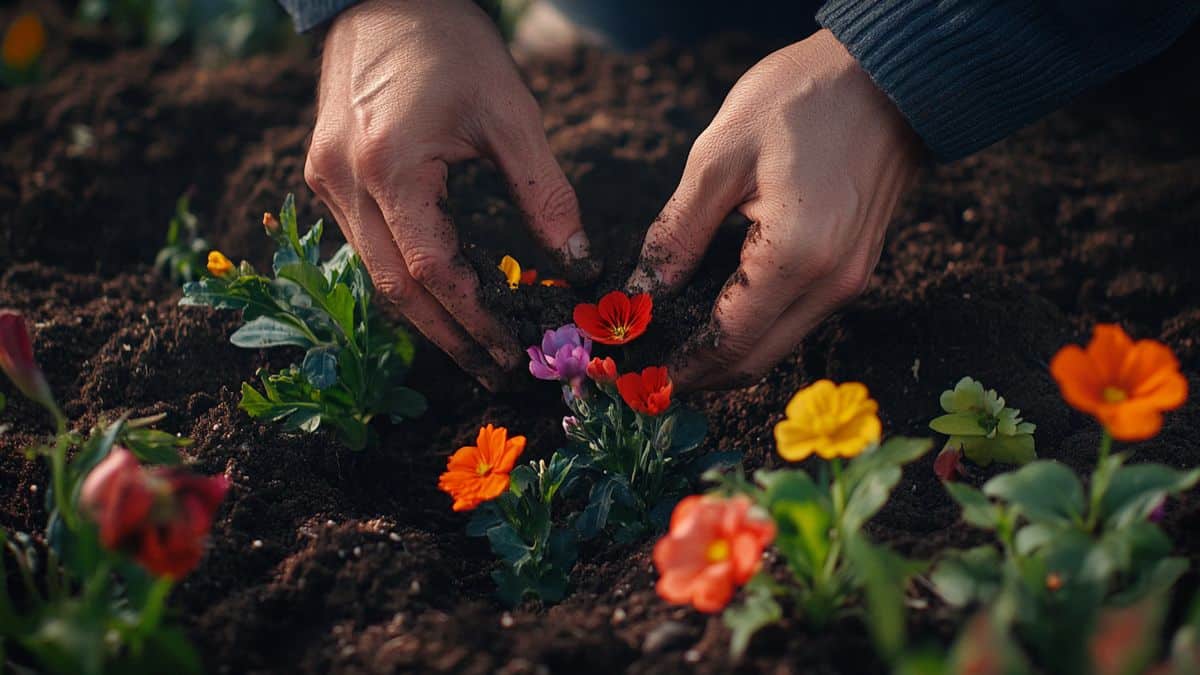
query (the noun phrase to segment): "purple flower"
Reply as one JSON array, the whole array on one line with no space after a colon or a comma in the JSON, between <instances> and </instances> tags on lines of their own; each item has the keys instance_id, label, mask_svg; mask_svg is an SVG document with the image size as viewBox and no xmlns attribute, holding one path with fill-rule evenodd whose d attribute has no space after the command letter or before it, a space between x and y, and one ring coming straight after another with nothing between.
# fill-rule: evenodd
<instances>
[{"instance_id":1,"label":"purple flower","mask_svg":"<svg viewBox=\"0 0 1200 675\"><path fill-rule=\"evenodd\" d=\"M532 375L538 379L574 382L584 377L591 357L592 341L582 336L574 324L567 324L555 330L546 330L540 347L536 346L530 347L527 351L531 359L529 368Z\"/></svg>"}]
</instances>

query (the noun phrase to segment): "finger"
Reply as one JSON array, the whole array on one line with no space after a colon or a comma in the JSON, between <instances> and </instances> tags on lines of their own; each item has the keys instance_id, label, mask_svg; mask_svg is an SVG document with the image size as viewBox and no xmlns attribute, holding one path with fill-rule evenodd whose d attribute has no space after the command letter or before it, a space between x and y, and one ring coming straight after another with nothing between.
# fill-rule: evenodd
<instances>
[{"instance_id":1,"label":"finger","mask_svg":"<svg viewBox=\"0 0 1200 675\"><path fill-rule=\"evenodd\" d=\"M412 277L379 208L368 194L361 192L354 201L350 224L343 227L370 273L375 286L383 296L390 299L419 332L445 352L465 371L475 376L490 390L498 390L504 386L505 376L496 362L481 345L471 338L442 305Z\"/></svg>"},{"instance_id":2,"label":"finger","mask_svg":"<svg viewBox=\"0 0 1200 675\"><path fill-rule=\"evenodd\" d=\"M475 341L484 346L503 370L515 370L520 362L522 352L511 330L484 308L479 296L479 281L474 271L462 256L456 230L442 206L446 197L446 163L440 160L430 160L399 171L393 180L367 182L372 204L377 204L409 273L454 319Z\"/></svg>"},{"instance_id":3,"label":"finger","mask_svg":"<svg viewBox=\"0 0 1200 675\"><path fill-rule=\"evenodd\" d=\"M582 284L593 282L600 272L600 262L593 257L591 243L582 225L576 194L552 153L540 122L541 118L536 105L532 101L521 116L522 127L507 132L496 126L490 131L488 154L509 180L513 194L529 228L538 241L556 260L572 282Z\"/></svg>"},{"instance_id":4,"label":"finger","mask_svg":"<svg viewBox=\"0 0 1200 675\"><path fill-rule=\"evenodd\" d=\"M674 293L686 284L699 264L722 221L740 204L750 190L745 176L748 172L745 163L719 150L702 136L692 148L679 186L647 231L637 266L627 283L629 290L636 292Z\"/></svg>"}]
</instances>

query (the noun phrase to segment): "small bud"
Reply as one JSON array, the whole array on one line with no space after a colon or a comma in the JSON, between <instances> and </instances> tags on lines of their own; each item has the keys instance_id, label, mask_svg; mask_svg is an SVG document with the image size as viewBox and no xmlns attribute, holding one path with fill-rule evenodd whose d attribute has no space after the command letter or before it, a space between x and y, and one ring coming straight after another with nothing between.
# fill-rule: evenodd
<instances>
[{"instance_id":1,"label":"small bud","mask_svg":"<svg viewBox=\"0 0 1200 675\"><path fill-rule=\"evenodd\" d=\"M675 425L676 416L672 416L665 419L659 427L654 438L654 444L656 448L664 452L670 449L673 441L673 436Z\"/></svg>"},{"instance_id":2,"label":"small bud","mask_svg":"<svg viewBox=\"0 0 1200 675\"><path fill-rule=\"evenodd\" d=\"M274 215L269 212L265 212L263 215L262 222L264 229L268 235L273 237L281 232L282 226L279 220Z\"/></svg>"},{"instance_id":3,"label":"small bud","mask_svg":"<svg viewBox=\"0 0 1200 675\"><path fill-rule=\"evenodd\" d=\"M1046 577L1045 584L1048 591L1056 592L1063 587L1063 581L1060 575L1056 572L1052 572Z\"/></svg>"},{"instance_id":4,"label":"small bud","mask_svg":"<svg viewBox=\"0 0 1200 675\"><path fill-rule=\"evenodd\" d=\"M234 264L224 254L217 250L213 250L208 254L207 263L207 270L215 277L223 277L231 274L234 270Z\"/></svg>"},{"instance_id":5,"label":"small bud","mask_svg":"<svg viewBox=\"0 0 1200 675\"><path fill-rule=\"evenodd\" d=\"M49 386L34 356L31 340L23 317L20 313L10 310L0 310L0 367L25 396L50 410L56 417L60 415Z\"/></svg>"}]
</instances>

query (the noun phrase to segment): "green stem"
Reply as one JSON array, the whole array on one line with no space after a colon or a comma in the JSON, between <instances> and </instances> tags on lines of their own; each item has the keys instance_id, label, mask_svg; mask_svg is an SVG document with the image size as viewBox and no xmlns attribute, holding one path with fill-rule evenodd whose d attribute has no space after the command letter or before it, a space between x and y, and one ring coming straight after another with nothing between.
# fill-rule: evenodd
<instances>
[{"instance_id":1,"label":"green stem","mask_svg":"<svg viewBox=\"0 0 1200 675\"><path fill-rule=\"evenodd\" d=\"M1107 461L1111 451L1113 440L1108 431L1104 430L1102 434L1096 467L1090 484L1089 507L1085 523L1086 531L1092 532L1098 523L1100 512L1100 504L1108 485L1100 486L1096 480L1096 476ZM1109 482L1105 479L1104 483Z\"/></svg>"},{"instance_id":2,"label":"green stem","mask_svg":"<svg viewBox=\"0 0 1200 675\"><path fill-rule=\"evenodd\" d=\"M1110 454L1113 440L1107 430L1103 430L1098 457L1097 468L1101 464L1103 464Z\"/></svg>"},{"instance_id":3,"label":"green stem","mask_svg":"<svg viewBox=\"0 0 1200 675\"><path fill-rule=\"evenodd\" d=\"M75 530L77 526L75 515L70 507L70 497L66 490L66 459L68 440L67 434L60 430L50 454L51 466L51 478L53 485L55 506L61 518L71 531ZM65 428L65 423L60 423L60 429Z\"/></svg>"},{"instance_id":4,"label":"green stem","mask_svg":"<svg viewBox=\"0 0 1200 675\"><path fill-rule=\"evenodd\" d=\"M845 496L842 481L842 467L840 458L834 457L831 462L832 476L831 493L833 498L835 513L835 522L840 522L844 507Z\"/></svg>"}]
</instances>

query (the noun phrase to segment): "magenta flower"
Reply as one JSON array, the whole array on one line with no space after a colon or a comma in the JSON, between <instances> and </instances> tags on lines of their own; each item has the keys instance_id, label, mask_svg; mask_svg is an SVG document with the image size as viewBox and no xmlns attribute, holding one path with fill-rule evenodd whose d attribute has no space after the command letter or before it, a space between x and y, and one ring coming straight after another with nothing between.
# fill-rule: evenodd
<instances>
[{"instance_id":1,"label":"magenta flower","mask_svg":"<svg viewBox=\"0 0 1200 675\"><path fill-rule=\"evenodd\" d=\"M14 310L0 310L0 367L26 397L48 408L57 415L57 408L48 384L34 357L31 341L23 316Z\"/></svg>"},{"instance_id":2,"label":"magenta flower","mask_svg":"<svg viewBox=\"0 0 1200 675\"><path fill-rule=\"evenodd\" d=\"M592 341L582 336L574 324L567 324L555 330L546 330L540 347L536 346L530 347L527 351L531 359L529 368L532 375L538 379L577 382L585 376L591 356Z\"/></svg>"}]
</instances>

